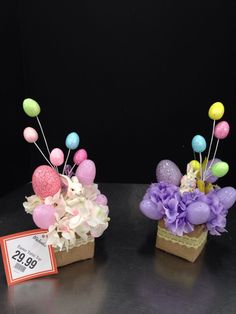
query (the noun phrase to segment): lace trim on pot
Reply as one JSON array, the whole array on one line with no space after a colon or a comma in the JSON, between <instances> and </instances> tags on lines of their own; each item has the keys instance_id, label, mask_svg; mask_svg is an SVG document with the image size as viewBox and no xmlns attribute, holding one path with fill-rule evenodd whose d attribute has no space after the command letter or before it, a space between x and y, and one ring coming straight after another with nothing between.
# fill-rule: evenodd
<instances>
[{"instance_id":1,"label":"lace trim on pot","mask_svg":"<svg viewBox=\"0 0 236 314\"><path fill-rule=\"evenodd\" d=\"M159 226L158 225L158 229L157 236L167 241L170 241L177 244L191 248L197 249L198 248L206 241L207 237L207 230L203 231L202 233L198 238L194 237L190 237L187 235L179 236L175 235L169 231Z\"/></svg>"},{"instance_id":2,"label":"lace trim on pot","mask_svg":"<svg viewBox=\"0 0 236 314\"><path fill-rule=\"evenodd\" d=\"M54 251L57 252L67 251L75 247L78 247L82 245L85 245L91 242L94 242L94 238L92 236L88 236L88 239L86 240L84 240L81 238L76 239L75 245L74 243L73 245L71 244L66 247L64 245L62 249L58 248L60 247L56 247L55 246Z\"/></svg>"}]
</instances>

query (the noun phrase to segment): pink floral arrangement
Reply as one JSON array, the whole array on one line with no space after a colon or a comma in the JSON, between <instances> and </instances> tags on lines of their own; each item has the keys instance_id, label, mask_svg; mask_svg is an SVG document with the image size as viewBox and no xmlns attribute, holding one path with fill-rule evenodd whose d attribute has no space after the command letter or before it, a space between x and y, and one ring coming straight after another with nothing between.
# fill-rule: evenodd
<instances>
[{"instance_id":1,"label":"pink floral arrangement","mask_svg":"<svg viewBox=\"0 0 236 314\"><path fill-rule=\"evenodd\" d=\"M41 124L38 117L41 109L38 103L32 99L28 98L23 101L23 109L28 116L36 118L44 139L48 155L48 157L37 144L38 134L34 128L30 127L25 128L23 135L26 141L35 145L49 165L42 165L36 168L32 177L32 186L35 194L28 196L23 204L26 212L32 215L34 223L40 228L44 229L48 229L47 238L48 236L47 244L51 245L57 250L67 250L79 245L94 241L94 238L101 236L108 226L110 218L108 217L109 211L107 204L107 198L99 191L98 186L94 181L96 174L96 168L94 162L88 159L86 149L81 149L77 150L80 140L78 134L75 132L70 133L66 138L65 144L68 149L67 157L64 162L64 152L59 148L55 148L50 150ZM73 167L67 164L71 150L76 150L73 159L74 163ZM59 170L59 166L63 166L63 171ZM72 171L76 169L75 173Z\"/></svg>"}]
</instances>

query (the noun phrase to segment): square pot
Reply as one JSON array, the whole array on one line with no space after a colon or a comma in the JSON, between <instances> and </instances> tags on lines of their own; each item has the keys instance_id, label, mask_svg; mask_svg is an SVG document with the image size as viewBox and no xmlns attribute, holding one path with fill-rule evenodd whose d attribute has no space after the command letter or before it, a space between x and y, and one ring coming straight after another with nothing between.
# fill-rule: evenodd
<instances>
[{"instance_id":1,"label":"square pot","mask_svg":"<svg viewBox=\"0 0 236 314\"><path fill-rule=\"evenodd\" d=\"M57 267L61 267L75 262L84 260L89 259L94 257L95 242L94 240L85 244L81 244L72 248L71 247L68 251L66 250L59 251L55 250L55 254L57 265Z\"/></svg>"},{"instance_id":2,"label":"square pot","mask_svg":"<svg viewBox=\"0 0 236 314\"><path fill-rule=\"evenodd\" d=\"M208 233L204 225L195 226L194 231L190 233L179 236L175 235L168 230L166 228L162 219L158 223L157 237L156 242L156 248L157 248L172 254L178 256L191 262L194 262L200 254L204 247L206 243L207 239L207 235Z\"/></svg>"}]
</instances>

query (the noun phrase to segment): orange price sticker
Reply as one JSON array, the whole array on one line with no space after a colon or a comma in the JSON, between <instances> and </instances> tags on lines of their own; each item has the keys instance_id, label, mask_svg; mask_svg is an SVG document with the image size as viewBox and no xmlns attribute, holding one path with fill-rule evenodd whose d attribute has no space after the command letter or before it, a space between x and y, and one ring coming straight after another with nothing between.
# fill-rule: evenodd
<instances>
[{"instance_id":1,"label":"orange price sticker","mask_svg":"<svg viewBox=\"0 0 236 314\"><path fill-rule=\"evenodd\" d=\"M5 272L8 285L12 285L18 283L31 279L38 277L46 276L58 273L54 251L52 247L46 244L47 239L46 236L47 230L36 229L23 232L17 233L2 237L0 239L1 248Z\"/></svg>"}]
</instances>

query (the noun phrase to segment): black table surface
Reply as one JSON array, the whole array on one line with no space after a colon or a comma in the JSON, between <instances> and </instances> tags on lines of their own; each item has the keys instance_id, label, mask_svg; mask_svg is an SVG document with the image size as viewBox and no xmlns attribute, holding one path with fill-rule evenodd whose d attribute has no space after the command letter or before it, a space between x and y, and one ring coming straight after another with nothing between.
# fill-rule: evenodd
<instances>
[{"instance_id":1,"label":"black table surface","mask_svg":"<svg viewBox=\"0 0 236 314\"><path fill-rule=\"evenodd\" d=\"M55 314L66 313L70 314L77 313L159 313L163 314L188 313L236 313L236 207L232 208L228 216L227 232L221 236L209 236L206 247L195 263L191 263L161 251L155 248L156 228L156 222L148 219L139 212L138 205L148 185L132 184L100 184L99 188L109 199L111 223L103 236L96 240L95 258L89 260L76 263L60 268L57 275L32 280L9 287L6 282L2 261L0 261L0 313L40 313ZM35 228L31 215L25 214L22 204L25 195L31 195L31 186L27 185L0 199L0 236Z\"/></svg>"}]
</instances>

